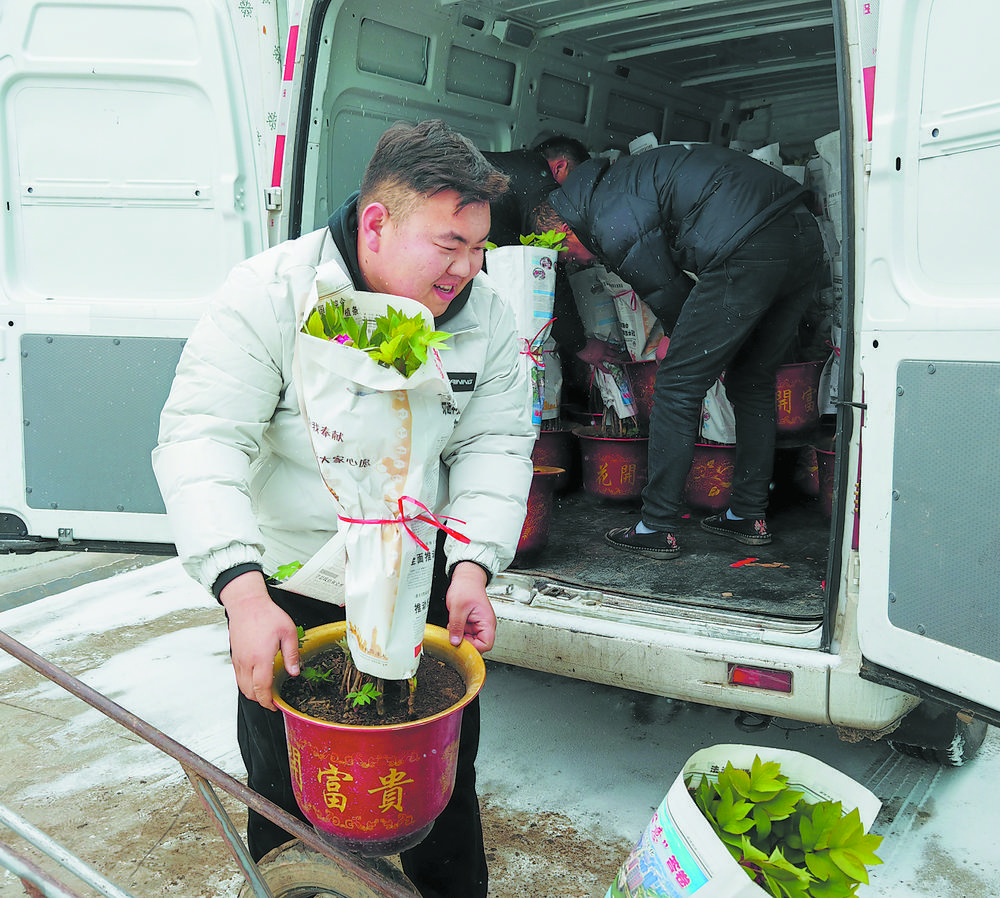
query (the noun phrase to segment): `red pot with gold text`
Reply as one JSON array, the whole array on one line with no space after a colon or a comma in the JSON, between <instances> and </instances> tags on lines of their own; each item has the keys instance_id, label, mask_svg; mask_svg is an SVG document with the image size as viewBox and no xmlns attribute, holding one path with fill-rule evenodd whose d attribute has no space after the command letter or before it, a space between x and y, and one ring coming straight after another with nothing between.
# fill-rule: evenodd
<instances>
[{"instance_id":1,"label":"red pot with gold text","mask_svg":"<svg viewBox=\"0 0 1000 898\"><path fill-rule=\"evenodd\" d=\"M467 689L461 700L439 714L395 726L350 726L313 718L294 709L280 697L281 686L287 677L280 654L275 663L272 697L283 715L294 794L301 810L320 835L336 846L368 856L393 855L423 840L452 795L456 775L459 735L463 710L481 690L486 674L482 657L467 640L457 647L451 646L446 629L427 624L422 650L460 671ZM304 667L309 656L336 643L345 636L346 624L341 621L306 630L299 653Z\"/></svg>"},{"instance_id":2,"label":"red pot with gold text","mask_svg":"<svg viewBox=\"0 0 1000 898\"><path fill-rule=\"evenodd\" d=\"M583 427L574 430L580 441L584 491L604 499L634 499L640 497L648 479L648 437L626 437L605 435L596 427Z\"/></svg>"}]
</instances>

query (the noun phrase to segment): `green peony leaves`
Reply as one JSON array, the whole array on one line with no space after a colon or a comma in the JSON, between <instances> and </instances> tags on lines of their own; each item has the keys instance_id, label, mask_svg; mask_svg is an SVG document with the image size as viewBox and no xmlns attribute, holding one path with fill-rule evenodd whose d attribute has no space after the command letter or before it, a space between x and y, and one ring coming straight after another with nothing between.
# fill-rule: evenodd
<instances>
[{"instance_id":1,"label":"green peony leaves","mask_svg":"<svg viewBox=\"0 0 1000 898\"><path fill-rule=\"evenodd\" d=\"M856 894L858 885L869 881L866 867L882 863L875 853L883 837L865 833L857 808L845 814L840 801L807 802L802 791L790 788L777 762L763 762L758 755L749 770L737 769L730 762L720 773L716 782L703 775L697 783L692 776L686 782L692 798L737 862L746 870L750 878L776 898L847 898Z\"/></svg>"},{"instance_id":2,"label":"green peony leaves","mask_svg":"<svg viewBox=\"0 0 1000 898\"><path fill-rule=\"evenodd\" d=\"M312 311L303 328L303 332L320 339L332 340L368 353L380 365L395 369L408 378L426 361L429 347L447 348L442 344L451 334L429 329L420 313L410 317L391 307L387 307L386 314L376 317L373 329L364 321L359 322L345 313L344 307L333 301L329 301Z\"/></svg>"}]
</instances>

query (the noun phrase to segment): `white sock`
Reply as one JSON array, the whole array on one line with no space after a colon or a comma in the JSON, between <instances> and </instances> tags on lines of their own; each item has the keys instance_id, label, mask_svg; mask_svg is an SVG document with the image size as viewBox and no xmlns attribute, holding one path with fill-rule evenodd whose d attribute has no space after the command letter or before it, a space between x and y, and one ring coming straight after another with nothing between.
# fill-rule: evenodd
<instances>
[{"instance_id":1,"label":"white sock","mask_svg":"<svg viewBox=\"0 0 1000 898\"><path fill-rule=\"evenodd\" d=\"M743 520L744 518L734 515L731 509L727 509L725 517L726 519L735 521L739 520Z\"/></svg>"},{"instance_id":2,"label":"white sock","mask_svg":"<svg viewBox=\"0 0 1000 898\"><path fill-rule=\"evenodd\" d=\"M658 532L658 531L648 527L640 520L635 527L635 532L639 534L648 534Z\"/></svg>"}]
</instances>

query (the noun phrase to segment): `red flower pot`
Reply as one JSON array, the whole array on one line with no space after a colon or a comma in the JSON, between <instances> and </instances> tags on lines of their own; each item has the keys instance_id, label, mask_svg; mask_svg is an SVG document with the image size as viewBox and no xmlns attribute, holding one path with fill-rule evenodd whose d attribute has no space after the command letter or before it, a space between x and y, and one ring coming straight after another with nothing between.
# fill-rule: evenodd
<instances>
[{"instance_id":1,"label":"red flower pot","mask_svg":"<svg viewBox=\"0 0 1000 898\"><path fill-rule=\"evenodd\" d=\"M686 481L683 496L686 503L696 508L717 512L728 507L731 493L735 451L735 446L720 444L696 444L691 468Z\"/></svg>"},{"instance_id":2,"label":"red flower pot","mask_svg":"<svg viewBox=\"0 0 1000 898\"><path fill-rule=\"evenodd\" d=\"M544 548L548 541L554 488L558 478L566 473L563 468L536 465L533 470L533 477L527 501L527 511L514 559L519 562L526 556L537 552Z\"/></svg>"},{"instance_id":3,"label":"red flower pot","mask_svg":"<svg viewBox=\"0 0 1000 898\"><path fill-rule=\"evenodd\" d=\"M776 428L778 433L795 433L815 426L819 420L818 387L819 381L825 361L813 361L783 365L778 369L776 381L776 407L777 417Z\"/></svg>"},{"instance_id":4,"label":"red flower pot","mask_svg":"<svg viewBox=\"0 0 1000 898\"><path fill-rule=\"evenodd\" d=\"M536 440L531 457L534 466L556 468L562 471L553 477L553 491L562 493L571 486L571 472L574 467L574 454L576 447L576 441L571 430L546 431L542 430Z\"/></svg>"},{"instance_id":5,"label":"red flower pot","mask_svg":"<svg viewBox=\"0 0 1000 898\"><path fill-rule=\"evenodd\" d=\"M464 697L450 708L429 718L383 727L351 726L320 720L295 710L280 698L280 687L287 677L280 654L275 663L272 695L284 718L293 789L299 807L318 832L335 846L370 856L394 854L421 841L452 795L456 772L459 734L463 709L478 693L484 683L485 667L481 655L465 640L458 648L451 646L446 629L427 624L422 648L430 655L449 664L461 673L467 687ZM344 638L347 624L338 622L311 629L304 636L301 652L302 660Z\"/></svg>"},{"instance_id":6,"label":"red flower pot","mask_svg":"<svg viewBox=\"0 0 1000 898\"><path fill-rule=\"evenodd\" d=\"M594 495L611 499L633 499L639 497L648 479L648 437L613 437L598 435L595 428L580 428L574 431L580 440L584 491Z\"/></svg>"}]
</instances>

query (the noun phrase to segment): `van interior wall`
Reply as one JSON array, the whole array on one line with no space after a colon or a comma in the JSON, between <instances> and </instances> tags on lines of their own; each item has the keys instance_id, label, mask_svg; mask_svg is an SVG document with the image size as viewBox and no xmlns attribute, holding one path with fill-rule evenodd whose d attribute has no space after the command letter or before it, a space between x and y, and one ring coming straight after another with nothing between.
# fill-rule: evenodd
<instances>
[{"instance_id":1,"label":"van interior wall","mask_svg":"<svg viewBox=\"0 0 1000 898\"><path fill-rule=\"evenodd\" d=\"M658 142L709 142L745 150L771 150L770 164L802 165L816 154L815 140L839 129L839 104L831 0L789 0L771 9L757 0L691 0L683 5L663 3L653 16L636 15L638 5L620 0L599 0L583 7L575 0L550 0L546 4L496 0L488 4L424 0L333 0L327 9L318 46L309 129L302 232L323 226L329 215L357 187L377 138L392 122L443 118L485 150L515 150L557 133L576 137L594 153L628 151L631 140L651 132ZM601 543L600 534L611 525L631 523L638 506L626 503L610 507L579 489L558 501L545 553L520 568L563 583L627 594L629 601L678 603L780 617L797 626L816 627L824 614L826 565L831 532L815 501L792 501L790 483L800 444L784 447L771 506L783 513L781 544L741 552L734 543L727 556L695 527L687 538L692 555L682 566L633 565L628 587L621 582L622 559ZM645 39L665 48L653 54L646 45L622 51L621 35L653 28Z\"/></svg>"},{"instance_id":2,"label":"van interior wall","mask_svg":"<svg viewBox=\"0 0 1000 898\"><path fill-rule=\"evenodd\" d=\"M378 136L394 121L442 117L486 150L518 149L560 132L579 139L595 153L611 150L627 152L629 141L650 132L659 141L734 143L748 150L778 143L784 163L801 163L815 153L814 140L838 128L839 112L832 17L827 0L801 0L777 5L765 18L759 3L694 0L683 9L665 9L653 16L636 16L635 4L612 0L578 9L577 4L473 3L424 0L333 0L326 9L313 89L302 231L323 225L330 211L355 189ZM805 7L798 29L792 7ZM619 49L640 40L658 43Z\"/></svg>"}]
</instances>

